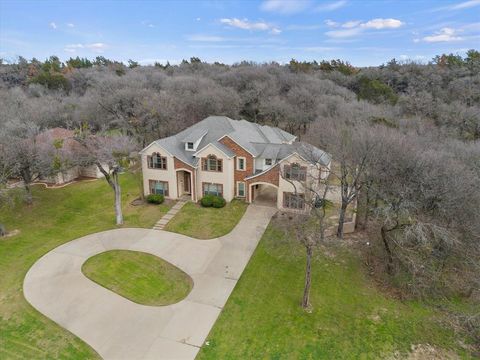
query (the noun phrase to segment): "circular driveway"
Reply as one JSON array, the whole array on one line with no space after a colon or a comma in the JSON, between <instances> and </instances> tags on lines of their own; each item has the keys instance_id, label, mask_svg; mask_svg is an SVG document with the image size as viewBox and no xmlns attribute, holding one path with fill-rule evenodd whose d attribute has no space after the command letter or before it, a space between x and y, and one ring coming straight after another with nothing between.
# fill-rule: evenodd
<instances>
[{"instance_id":1,"label":"circular driveway","mask_svg":"<svg viewBox=\"0 0 480 360\"><path fill-rule=\"evenodd\" d=\"M244 215L233 231L222 237L210 240L199 240L171 232L134 228L118 229L93 234L71 241L52 250L37 261L29 270L24 281L24 295L28 302L39 311L89 344L105 359L194 359L243 271L276 209L269 207L249 205ZM156 307L137 304L97 284L85 277L81 271L82 264L91 256L112 249L134 250L156 255L178 267L192 277L194 284L192 291L184 300L172 305Z\"/></svg>"}]
</instances>

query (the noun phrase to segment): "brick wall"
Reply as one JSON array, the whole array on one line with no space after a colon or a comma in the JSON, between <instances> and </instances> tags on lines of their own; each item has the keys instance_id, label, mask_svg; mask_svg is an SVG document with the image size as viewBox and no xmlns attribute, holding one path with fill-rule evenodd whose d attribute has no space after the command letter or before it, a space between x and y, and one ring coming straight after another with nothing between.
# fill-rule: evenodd
<instances>
[{"instance_id":1,"label":"brick wall","mask_svg":"<svg viewBox=\"0 0 480 360\"><path fill-rule=\"evenodd\" d=\"M247 187L250 192L250 185L256 183L262 182L265 183L269 183L274 185L279 186L279 165L277 165L272 168L266 172L247 181ZM252 192L252 202L253 200L253 190ZM249 199L248 197L247 200Z\"/></svg>"},{"instance_id":2,"label":"brick wall","mask_svg":"<svg viewBox=\"0 0 480 360\"><path fill-rule=\"evenodd\" d=\"M248 191L249 191L247 182L245 181L245 177L252 175L254 172L254 159L252 155L248 152L227 136L225 136L219 141L233 151L235 154L234 187L234 192L236 197L237 191L236 187L237 181L241 181L246 182L245 196L246 195L245 199L248 199ZM245 171L237 170L237 157L244 157L246 160Z\"/></svg>"}]
</instances>

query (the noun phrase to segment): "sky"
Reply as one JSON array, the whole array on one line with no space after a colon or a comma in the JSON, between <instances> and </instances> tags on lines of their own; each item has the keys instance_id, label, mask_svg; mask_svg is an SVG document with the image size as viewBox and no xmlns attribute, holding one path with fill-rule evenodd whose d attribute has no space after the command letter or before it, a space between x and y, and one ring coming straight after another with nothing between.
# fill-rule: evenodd
<instances>
[{"instance_id":1,"label":"sky","mask_svg":"<svg viewBox=\"0 0 480 360\"><path fill-rule=\"evenodd\" d=\"M54 54L64 60L76 56L92 58L100 55L126 63L130 58L143 64L168 61L175 64L194 56L209 62L217 61L230 64L244 60L248 61L285 63L294 58L301 61L340 59L348 61L356 66L380 65L391 59L427 62L437 54L448 53L464 54L468 49L480 49L480 0L450 1L376 1L344 0L322 1L317 0L211 1L81 1L77 0L49 1L14 1L0 0L0 57L10 62L18 56L43 60Z\"/></svg>"}]
</instances>

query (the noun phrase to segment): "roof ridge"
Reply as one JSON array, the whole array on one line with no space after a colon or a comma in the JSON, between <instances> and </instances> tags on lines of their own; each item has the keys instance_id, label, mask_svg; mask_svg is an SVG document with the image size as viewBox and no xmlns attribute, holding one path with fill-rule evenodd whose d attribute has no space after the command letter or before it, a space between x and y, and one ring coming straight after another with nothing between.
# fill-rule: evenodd
<instances>
[{"instance_id":1,"label":"roof ridge","mask_svg":"<svg viewBox=\"0 0 480 360\"><path fill-rule=\"evenodd\" d=\"M260 125L257 123L253 123L252 122L253 126L254 124L257 130L260 134L266 141L267 144L271 143L271 142L268 138L264 133L262 129L261 130L261 125Z\"/></svg>"}]
</instances>

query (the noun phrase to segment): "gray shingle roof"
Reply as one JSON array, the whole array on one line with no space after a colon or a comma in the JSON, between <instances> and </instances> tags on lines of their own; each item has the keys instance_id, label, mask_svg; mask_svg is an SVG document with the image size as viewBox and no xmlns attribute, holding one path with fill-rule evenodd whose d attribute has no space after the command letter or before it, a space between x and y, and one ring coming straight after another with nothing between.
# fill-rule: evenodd
<instances>
[{"instance_id":1,"label":"gray shingle roof","mask_svg":"<svg viewBox=\"0 0 480 360\"><path fill-rule=\"evenodd\" d=\"M296 152L307 160L318 159L319 162L326 166L330 161L330 156L321 150L316 148L311 145L299 142L294 142L295 136L280 129L264 125L263 126L243 120L233 120L224 116L210 116L188 128L173 136L157 140L156 143L164 148L174 156L192 166L196 166L198 160L193 156L195 152L185 150L185 142L194 142L203 136L202 140L197 148L197 151L211 143L223 152L230 157L234 156L234 152L226 146L218 142L219 139L226 135L241 146L255 157L270 158L276 162Z\"/></svg>"}]
</instances>

